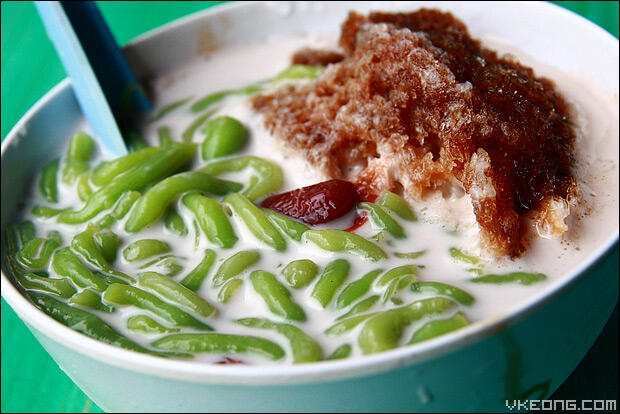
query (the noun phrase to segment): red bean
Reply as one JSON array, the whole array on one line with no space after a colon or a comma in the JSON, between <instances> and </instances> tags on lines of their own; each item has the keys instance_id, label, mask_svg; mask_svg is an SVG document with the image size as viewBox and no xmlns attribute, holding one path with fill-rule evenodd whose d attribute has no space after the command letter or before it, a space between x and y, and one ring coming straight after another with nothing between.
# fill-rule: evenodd
<instances>
[{"instance_id":1,"label":"red bean","mask_svg":"<svg viewBox=\"0 0 620 414\"><path fill-rule=\"evenodd\" d=\"M347 181L334 179L269 197L262 202L262 206L312 225L328 222L347 214L356 204L359 200L359 196L354 185Z\"/></svg>"}]
</instances>

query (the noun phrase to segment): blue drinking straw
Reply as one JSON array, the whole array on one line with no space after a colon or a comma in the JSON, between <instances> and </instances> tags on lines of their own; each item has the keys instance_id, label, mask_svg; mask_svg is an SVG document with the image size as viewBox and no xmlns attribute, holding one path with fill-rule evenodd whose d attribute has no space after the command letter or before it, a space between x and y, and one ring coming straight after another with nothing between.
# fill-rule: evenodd
<instances>
[{"instance_id":1,"label":"blue drinking straw","mask_svg":"<svg viewBox=\"0 0 620 414\"><path fill-rule=\"evenodd\" d=\"M35 1L36 7L46 29L48 36L52 42L72 83L73 90L84 115L101 144L117 157L128 153L122 134L130 130L134 121L141 113L150 111L152 107L141 86L124 57L105 21L94 3L90 1L77 2L65 1Z\"/></svg>"}]
</instances>

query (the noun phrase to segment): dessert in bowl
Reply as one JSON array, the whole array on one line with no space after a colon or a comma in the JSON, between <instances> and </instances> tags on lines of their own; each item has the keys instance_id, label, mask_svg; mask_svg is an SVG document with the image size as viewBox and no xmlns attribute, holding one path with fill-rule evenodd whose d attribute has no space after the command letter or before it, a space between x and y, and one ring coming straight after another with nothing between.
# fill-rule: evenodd
<instances>
[{"instance_id":1,"label":"dessert in bowl","mask_svg":"<svg viewBox=\"0 0 620 414\"><path fill-rule=\"evenodd\" d=\"M388 138L373 124L352 133L359 141L346 140L338 119L311 120L305 125L312 132L294 131L304 113L293 106L302 100L319 118L328 112L312 109L313 98L323 108L342 95L358 106L373 104L354 91L365 86L363 76L382 75L384 59L374 66L367 52L384 39L387 52L400 37L403 56L421 56L435 66L424 72L427 81L431 70L449 72L418 31L369 21L357 37L360 50L335 50L334 37L287 36L249 45L227 43L206 60L185 61L182 68L163 70L159 61L160 76L153 83L157 103L171 111L145 126L143 135L152 146L132 153L135 170L122 170L128 159L89 164L89 137L75 135L56 173L42 175L56 177L60 204L41 203L53 190L35 191L25 212L35 224L33 239L28 225L18 226L14 256L17 266L31 266L30 273L19 276L36 304L67 324L97 336L102 332L72 322L88 320L105 323L103 341L123 344L148 355L131 354L131 361L151 367L173 366L178 379L217 382L237 381L264 385L285 381L317 382L309 373L333 380L424 360L437 364L450 348L468 349L468 343L493 345L479 339L499 329L502 341L514 347L504 326L524 317L544 297L570 283L571 275L615 238L612 217L598 216L610 234L598 230L589 250L575 238L569 255L554 260L563 247L556 239L548 242L511 230L498 236L492 225L482 237L473 194L487 193L468 183L464 173L441 165L428 177L419 170L398 172L399 183L387 175L395 167L367 169L359 160L371 153L372 138L380 145ZM516 207L518 230L525 226L524 210L538 210L533 226L544 236L566 223L549 212L564 211L571 200L566 185L557 206ZM376 114L379 124L396 101L384 91L384 105L371 107L371 113L350 113L352 106L337 108L345 122L356 117L362 123ZM412 133L407 136L422 142L423 153L410 152L410 164L419 159L445 164L442 149ZM255 6L267 13L280 13L268 5L230 7L214 14L212 27ZM303 207L306 194L321 195L328 218L344 210L338 221L315 217L318 210ZM452 82L450 96L460 93L461 103L452 104L468 118L468 81ZM335 178L356 181L357 189L337 180L306 190L263 199L273 194ZM420 76L413 77L404 95L431 96ZM305 66L290 66L290 55L307 44L330 51L296 54ZM121 236L116 259L104 257L106 240L114 240ZM475 149L460 157L479 166L484 154ZM346 354L351 356L343 361L287 366ZM488 363L465 359L498 374L491 352ZM212 367L209 362L240 361L249 366ZM432 116L420 112L415 118L429 123L425 126L434 135ZM377 165L397 158L387 150L374 159ZM557 75L552 78L567 101L574 102ZM132 399L128 396L110 405L109 399L102 406L120 408ZM428 378L420 393L439 394ZM356 214L367 221L349 233ZM411 72L410 62L396 62L396 69ZM41 295L43 288L56 289L56 297ZM435 339L427 338L458 327L462 329ZM613 180L618 165L612 161L608 180ZM329 76L345 78L344 85L334 85ZM331 59L325 70L312 60ZM302 209L291 210L291 200L301 200ZM333 11L343 21L345 4ZM157 34L141 42L146 51ZM286 365L282 367L256 367L265 362ZM188 91L207 95L186 100ZM319 90L342 87L317 98ZM350 203L344 208L329 191ZM494 166L492 149L482 147ZM379 354L412 341L417 344ZM605 141L604 132L587 142ZM336 141L344 151L339 152L328 146ZM294 145L314 150L314 158ZM599 173L593 184L607 185ZM84 375L72 374L78 383L84 384ZM154 363L152 353L168 357ZM193 353L195 361L176 361ZM278 211L258 209L259 202ZM424 371L422 361L409 367ZM291 384L299 393L311 389ZM239 31L222 32L224 40ZM189 33L198 21L186 22ZM97 343L93 352L109 348ZM552 109L563 117L561 105ZM580 140L577 131L568 141ZM84 209L75 197L85 198ZM451 145L449 136L440 144ZM36 184L52 181L35 179Z\"/></svg>"}]
</instances>

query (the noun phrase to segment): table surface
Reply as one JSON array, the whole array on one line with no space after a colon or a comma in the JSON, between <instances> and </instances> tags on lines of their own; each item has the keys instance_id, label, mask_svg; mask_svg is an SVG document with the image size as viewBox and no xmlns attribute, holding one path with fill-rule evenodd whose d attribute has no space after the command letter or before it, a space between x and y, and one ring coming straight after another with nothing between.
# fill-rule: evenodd
<instances>
[{"instance_id":1,"label":"table surface","mask_svg":"<svg viewBox=\"0 0 620 414\"><path fill-rule=\"evenodd\" d=\"M62 372L3 299L1 311L1 412L102 412L99 408ZM66 76L59 60L51 44L46 37L44 29L32 2L1 2L1 9L1 135L3 139L23 114L47 91ZM613 398L618 399L618 309L588 355L567 381L556 393L557 398ZM97 2L119 44L126 44L134 37L170 21L221 2ZM567 2L554 2L587 18L618 37L618 2L592 2L571 1ZM19 348L19 356L14 353Z\"/></svg>"}]
</instances>

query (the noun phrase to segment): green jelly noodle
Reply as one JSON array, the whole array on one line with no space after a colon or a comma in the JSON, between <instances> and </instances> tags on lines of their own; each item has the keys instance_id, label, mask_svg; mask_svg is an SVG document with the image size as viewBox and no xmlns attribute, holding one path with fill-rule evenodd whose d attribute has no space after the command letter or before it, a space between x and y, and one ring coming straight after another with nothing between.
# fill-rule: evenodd
<instances>
[{"instance_id":1,"label":"green jelly noodle","mask_svg":"<svg viewBox=\"0 0 620 414\"><path fill-rule=\"evenodd\" d=\"M230 279L240 274L250 267L257 263L260 259L261 256L259 252L255 250L249 250L247 251L241 251L227 258L221 265L216 272L213 278L213 286L216 287L220 286Z\"/></svg>"},{"instance_id":2,"label":"green jelly noodle","mask_svg":"<svg viewBox=\"0 0 620 414\"><path fill-rule=\"evenodd\" d=\"M459 329L468 325L468 321L462 313L456 313L453 317L429 322L416 331L409 342L411 344L428 340L436 337Z\"/></svg>"},{"instance_id":3,"label":"green jelly noodle","mask_svg":"<svg viewBox=\"0 0 620 414\"><path fill-rule=\"evenodd\" d=\"M349 275L350 267L349 262L343 259L337 259L326 266L318 281L314 286L311 296L319 302L324 309L332 300L338 288L342 285Z\"/></svg>"},{"instance_id":4,"label":"green jelly noodle","mask_svg":"<svg viewBox=\"0 0 620 414\"><path fill-rule=\"evenodd\" d=\"M446 298L438 297L417 301L405 306L385 311L373 316L366 322L359 335L358 342L364 354L374 353L396 348L406 327L415 321L434 314L440 314L454 307L456 303Z\"/></svg>"},{"instance_id":5,"label":"green jelly noodle","mask_svg":"<svg viewBox=\"0 0 620 414\"><path fill-rule=\"evenodd\" d=\"M208 160L234 154L242 149L247 142L249 133L242 123L232 117L226 116L222 116L211 120L207 123L203 131L205 138L201 146L202 159Z\"/></svg>"},{"instance_id":6,"label":"green jelly noodle","mask_svg":"<svg viewBox=\"0 0 620 414\"><path fill-rule=\"evenodd\" d=\"M146 334L155 334L172 333L180 331L178 328L169 328L161 324L155 320L151 318L146 315L135 315L137 316L130 317L127 321L127 327L130 331L139 332Z\"/></svg>"},{"instance_id":7,"label":"green jelly noodle","mask_svg":"<svg viewBox=\"0 0 620 414\"><path fill-rule=\"evenodd\" d=\"M152 343L152 346L158 349L176 351L196 353L203 353L248 354L254 354L274 360L280 359L284 357L285 353L281 347L275 343L266 339L254 336L247 336L214 333L210 334L172 334L164 337Z\"/></svg>"},{"instance_id":8,"label":"green jelly noodle","mask_svg":"<svg viewBox=\"0 0 620 414\"><path fill-rule=\"evenodd\" d=\"M231 279L223 285L218 294L218 300L223 303L229 302L232 298L237 290L243 285L243 281L240 279Z\"/></svg>"},{"instance_id":9,"label":"green jelly noodle","mask_svg":"<svg viewBox=\"0 0 620 414\"><path fill-rule=\"evenodd\" d=\"M372 242L356 234L339 230L327 229L329 230L309 230L304 233L305 239L322 249L333 252L340 252L351 253L360 256L365 259L371 261L379 261L388 257L385 251Z\"/></svg>"},{"instance_id":10,"label":"green jelly noodle","mask_svg":"<svg viewBox=\"0 0 620 414\"><path fill-rule=\"evenodd\" d=\"M254 328L274 330L288 339L292 350L294 363L314 362L321 360L323 356L323 352L319 344L302 330L290 324L276 323L266 319L254 318L245 318L237 321L239 324Z\"/></svg>"},{"instance_id":11,"label":"green jelly noodle","mask_svg":"<svg viewBox=\"0 0 620 414\"><path fill-rule=\"evenodd\" d=\"M230 194L224 198L224 202L228 204L234 212L253 235L267 245L279 251L285 250L287 245L286 240L283 236L262 211L247 198L240 194Z\"/></svg>"},{"instance_id":12,"label":"green jelly noodle","mask_svg":"<svg viewBox=\"0 0 620 414\"><path fill-rule=\"evenodd\" d=\"M312 281L318 273L319 269L317 265L313 261L306 259L302 259L298 260L291 261L282 271L282 273L290 287L295 289L299 289L304 287L311 283Z\"/></svg>"},{"instance_id":13,"label":"green jelly noodle","mask_svg":"<svg viewBox=\"0 0 620 414\"><path fill-rule=\"evenodd\" d=\"M195 193L186 194L182 199L183 203L195 216L200 228L207 237L211 243L223 248L232 248L236 243L238 238L226 214L220 204L214 199Z\"/></svg>"},{"instance_id":14,"label":"green jelly noodle","mask_svg":"<svg viewBox=\"0 0 620 414\"><path fill-rule=\"evenodd\" d=\"M120 306L133 306L149 312L169 322L178 327L189 327L200 330L214 330L208 325L200 321L192 315L169 303L162 300L153 294L135 287L116 283L112 283L105 291L102 296L104 303Z\"/></svg>"},{"instance_id":15,"label":"green jelly noodle","mask_svg":"<svg viewBox=\"0 0 620 414\"><path fill-rule=\"evenodd\" d=\"M141 287L148 289L158 294L162 297L182 308L198 314L204 317L210 317L216 312L215 308L200 296L191 290L170 278L154 272L145 272L139 276L138 283Z\"/></svg>"},{"instance_id":16,"label":"green jelly noodle","mask_svg":"<svg viewBox=\"0 0 620 414\"><path fill-rule=\"evenodd\" d=\"M204 253L203 258L199 264L183 278L180 283L191 290L195 291L198 290L207 276L214 262L216 257L216 252L208 248Z\"/></svg>"},{"instance_id":17,"label":"green jelly noodle","mask_svg":"<svg viewBox=\"0 0 620 414\"><path fill-rule=\"evenodd\" d=\"M303 309L291 299L291 295L284 285L279 282L273 274L261 270L252 272L250 279L255 290L263 299L271 312L286 319L298 321L302 322L306 320L306 315Z\"/></svg>"},{"instance_id":18,"label":"green jelly noodle","mask_svg":"<svg viewBox=\"0 0 620 414\"><path fill-rule=\"evenodd\" d=\"M170 252L172 249L168 243L157 239L144 239L133 242L123 250L123 257L130 262L143 260L158 255Z\"/></svg>"}]
</instances>

